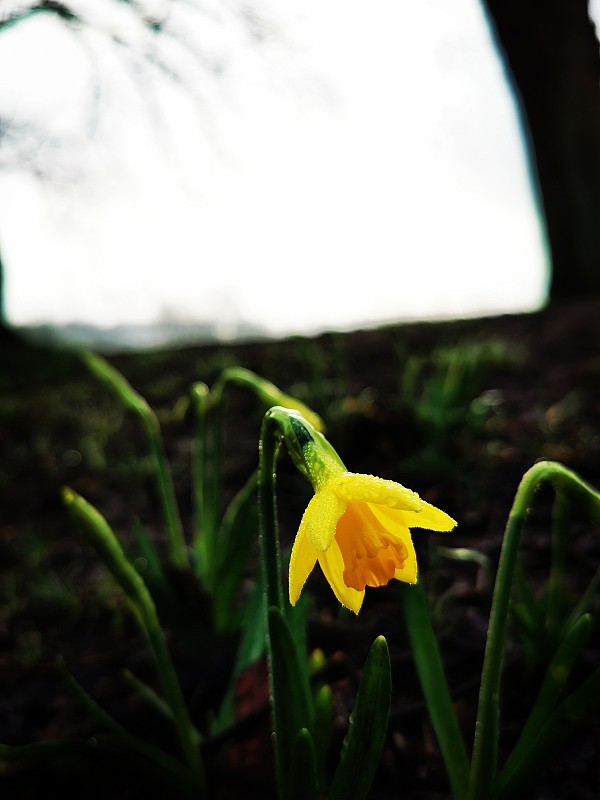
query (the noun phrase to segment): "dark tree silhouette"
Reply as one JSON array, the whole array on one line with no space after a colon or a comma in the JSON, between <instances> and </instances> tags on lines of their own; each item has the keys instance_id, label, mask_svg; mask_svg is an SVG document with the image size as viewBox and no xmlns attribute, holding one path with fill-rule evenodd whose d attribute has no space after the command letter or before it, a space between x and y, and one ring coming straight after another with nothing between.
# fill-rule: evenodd
<instances>
[{"instance_id":1,"label":"dark tree silhouette","mask_svg":"<svg viewBox=\"0 0 600 800\"><path fill-rule=\"evenodd\" d=\"M600 287L600 50L594 27L589 17L587 0L484 0L498 47L504 59L521 115L544 214L551 258L550 299L564 299L599 294Z\"/></svg>"}]
</instances>

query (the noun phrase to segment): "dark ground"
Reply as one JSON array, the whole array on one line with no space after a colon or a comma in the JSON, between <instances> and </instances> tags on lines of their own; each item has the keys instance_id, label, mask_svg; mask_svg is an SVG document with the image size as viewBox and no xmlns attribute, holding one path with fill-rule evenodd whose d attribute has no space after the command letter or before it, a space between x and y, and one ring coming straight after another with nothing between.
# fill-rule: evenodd
<instances>
[{"instance_id":1,"label":"dark ground","mask_svg":"<svg viewBox=\"0 0 600 800\"><path fill-rule=\"evenodd\" d=\"M310 403L328 422L328 435L351 471L379 474L409 486L459 520L458 531L444 536L414 532L422 570L438 612L436 618L450 685L469 747L471 741L490 595L484 572L476 564L448 562L435 553L438 545L475 547L496 563L506 520L520 477L538 458L557 459L600 488L600 302L554 307L535 314L446 323L422 323L278 342L201 346L109 357L159 413L186 529L191 525L189 462L192 429L178 401L194 380L212 383L222 366L241 363ZM58 655L95 700L126 726L169 748L169 735L120 677L125 666L152 684L154 677L146 649L118 591L62 511L59 488L67 483L100 509L126 543L131 543L131 522L139 518L160 544L161 532L144 440L137 423L87 372L74 353L33 346L5 337L0 352L0 740L11 745L65 737L81 742L102 731L69 693L54 664ZM311 645L322 648L333 670L338 740L343 734L355 692L355 678L376 635L385 634L392 656L393 696L388 742L370 797L440 800L449 796L446 779L412 664L394 585L370 592L358 619L340 612L322 577L312 574L308 587L315 604L310 626ZM6 798L114 798L165 797L147 766L99 747L97 753L0 767L0 789ZM217 707L233 662L235 639L216 643L204 625L206 600L179 574L174 584L194 626L193 641L183 642L172 625L171 644L194 718L205 731L209 710ZM260 715L225 747L209 749L207 757L214 772L215 799L272 797L268 720ZM526 796L540 800L593 800L600 795L598 719L593 711L579 725ZM256 465L260 411L248 393L232 389L226 412L225 492L229 497ZM503 749L513 742L539 683L539 672L524 667L517 638L510 637L503 702ZM567 591L580 595L600 563L599 531L575 508L572 519ZM523 545L523 560L535 591L548 577L551 496L542 490L532 512ZM289 546L308 496L308 488L282 458L278 494L282 541ZM267 686L263 664L243 675L238 692L238 715L264 708ZM448 366L435 370L433 351L454 346L464 365L449 401L441 401L435 380ZM598 633L594 634L577 675L579 680L600 665ZM464 368L467 352L480 354L476 370ZM406 375L416 374L415 389L406 384Z\"/></svg>"}]
</instances>

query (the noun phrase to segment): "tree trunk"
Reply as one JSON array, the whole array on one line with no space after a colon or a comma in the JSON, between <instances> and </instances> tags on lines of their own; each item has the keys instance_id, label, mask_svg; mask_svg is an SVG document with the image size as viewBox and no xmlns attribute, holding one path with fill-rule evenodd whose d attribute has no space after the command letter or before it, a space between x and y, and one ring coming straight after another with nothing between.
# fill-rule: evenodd
<instances>
[{"instance_id":1,"label":"tree trunk","mask_svg":"<svg viewBox=\"0 0 600 800\"><path fill-rule=\"evenodd\" d=\"M5 302L4 295L4 266L0 255L0 328L5 327L7 323L6 320Z\"/></svg>"},{"instance_id":2,"label":"tree trunk","mask_svg":"<svg viewBox=\"0 0 600 800\"><path fill-rule=\"evenodd\" d=\"M4 265L0 254L0 348L6 348L13 345L18 341L22 338L16 332L9 324L6 317L5 309L4 286Z\"/></svg>"},{"instance_id":3,"label":"tree trunk","mask_svg":"<svg viewBox=\"0 0 600 800\"><path fill-rule=\"evenodd\" d=\"M524 123L533 169L537 177L550 248L552 271L550 285L550 299L559 299L600 294L600 50L586 0L484 0L499 50L503 53Z\"/></svg>"}]
</instances>

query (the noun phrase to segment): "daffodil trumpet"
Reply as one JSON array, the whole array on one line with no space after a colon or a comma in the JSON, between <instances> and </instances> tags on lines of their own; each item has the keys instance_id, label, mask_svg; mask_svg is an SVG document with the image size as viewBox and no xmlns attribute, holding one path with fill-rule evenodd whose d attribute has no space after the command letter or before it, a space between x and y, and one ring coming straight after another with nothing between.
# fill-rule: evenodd
<instances>
[{"instance_id":1,"label":"daffodil trumpet","mask_svg":"<svg viewBox=\"0 0 600 800\"><path fill-rule=\"evenodd\" d=\"M457 523L444 512L421 499L419 495L395 482L374 476L349 472L337 453L324 436L296 411L276 406L266 413L278 423L291 458L297 467L311 482L314 493L304 513L292 549L289 568L289 599L292 606L297 602L306 580L318 562L339 603L358 613L362 605L367 586L380 587L394 579L415 584L417 579L418 566L410 528L422 528L434 531L451 531Z\"/></svg>"}]
</instances>

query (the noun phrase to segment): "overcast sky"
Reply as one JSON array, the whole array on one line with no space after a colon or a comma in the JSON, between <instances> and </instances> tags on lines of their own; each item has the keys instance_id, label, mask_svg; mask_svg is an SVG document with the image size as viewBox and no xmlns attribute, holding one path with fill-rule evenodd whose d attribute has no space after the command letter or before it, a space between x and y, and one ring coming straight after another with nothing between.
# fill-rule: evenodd
<instances>
[{"instance_id":1,"label":"overcast sky","mask_svg":"<svg viewBox=\"0 0 600 800\"><path fill-rule=\"evenodd\" d=\"M123 322L146 323L163 318L217 321L226 334L240 321L257 324L278 335L421 317L467 315L537 308L546 295L546 255L513 103L477 0L294 0L255 4L264 21L259 42L232 0L205 0L205 16L190 16L189 28L209 67L193 64L195 101L165 80L158 81L148 97L97 33L77 38L59 21L37 18L1 34L0 73L18 78L0 89L0 112L23 121L41 121L48 135L34 157L47 164L49 175L42 184L18 163L0 172L0 244L6 264L7 312L13 324L84 322L105 326Z\"/></svg>"}]
</instances>

